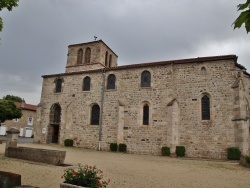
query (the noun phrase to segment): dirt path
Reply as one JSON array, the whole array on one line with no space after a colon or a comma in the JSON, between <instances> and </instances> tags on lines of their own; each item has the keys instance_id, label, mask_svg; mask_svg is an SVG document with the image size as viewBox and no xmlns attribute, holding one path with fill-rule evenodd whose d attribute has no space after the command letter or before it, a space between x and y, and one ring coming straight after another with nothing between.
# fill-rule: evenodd
<instances>
[{"instance_id":1,"label":"dirt path","mask_svg":"<svg viewBox=\"0 0 250 188\"><path fill-rule=\"evenodd\" d=\"M67 148L56 145L28 144L20 144L21 146L63 150L67 151L65 163L77 167L78 163L91 165L95 165L100 169L104 171L104 175L106 180L110 177L111 181L109 188L162 188L173 187L177 188L200 187L205 187L218 188L220 187L231 188L243 187L250 188L250 169L239 166L237 163L225 161L212 161L202 160L180 159L166 157L145 155L126 154L107 152L101 152L84 149L72 148ZM0 144L0 170L21 174L22 176L22 185L31 185L43 188L57 188L62 180L61 177L64 171L67 167L54 166L50 165L9 158L4 157L5 144Z\"/></svg>"}]
</instances>

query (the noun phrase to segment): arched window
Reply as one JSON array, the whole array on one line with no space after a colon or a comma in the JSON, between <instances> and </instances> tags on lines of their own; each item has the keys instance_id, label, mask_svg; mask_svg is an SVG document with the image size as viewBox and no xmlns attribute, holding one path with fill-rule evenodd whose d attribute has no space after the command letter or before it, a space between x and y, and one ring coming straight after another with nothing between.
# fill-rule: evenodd
<instances>
[{"instance_id":1,"label":"arched window","mask_svg":"<svg viewBox=\"0 0 250 188\"><path fill-rule=\"evenodd\" d=\"M86 64L90 63L91 57L91 50L88 46L85 51L85 62Z\"/></svg>"},{"instance_id":2,"label":"arched window","mask_svg":"<svg viewBox=\"0 0 250 188\"><path fill-rule=\"evenodd\" d=\"M210 120L210 98L206 95L204 95L201 100L202 117L202 120Z\"/></svg>"},{"instance_id":3,"label":"arched window","mask_svg":"<svg viewBox=\"0 0 250 188\"><path fill-rule=\"evenodd\" d=\"M151 73L148 71L143 71L141 75L141 87L150 87L151 85Z\"/></svg>"},{"instance_id":4,"label":"arched window","mask_svg":"<svg viewBox=\"0 0 250 188\"><path fill-rule=\"evenodd\" d=\"M201 75L206 75L206 69L207 68L203 67L201 69Z\"/></svg>"},{"instance_id":5,"label":"arched window","mask_svg":"<svg viewBox=\"0 0 250 188\"><path fill-rule=\"evenodd\" d=\"M55 84L55 92L58 93L62 92L62 85L63 81L60 77L59 79L56 79Z\"/></svg>"},{"instance_id":6,"label":"arched window","mask_svg":"<svg viewBox=\"0 0 250 188\"><path fill-rule=\"evenodd\" d=\"M99 105L96 104L92 106L91 113L91 125L99 125L99 119L100 113L100 109Z\"/></svg>"},{"instance_id":7,"label":"arched window","mask_svg":"<svg viewBox=\"0 0 250 188\"><path fill-rule=\"evenodd\" d=\"M77 55L77 64L82 64L83 52L83 50L81 49L79 49Z\"/></svg>"},{"instance_id":8,"label":"arched window","mask_svg":"<svg viewBox=\"0 0 250 188\"><path fill-rule=\"evenodd\" d=\"M113 66L112 65L112 55L110 53L109 58L109 67Z\"/></svg>"},{"instance_id":9,"label":"arched window","mask_svg":"<svg viewBox=\"0 0 250 188\"><path fill-rule=\"evenodd\" d=\"M108 77L107 85L107 89L115 89L115 86L116 78L114 74L110 74Z\"/></svg>"},{"instance_id":10,"label":"arched window","mask_svg":"<svg viewBox=\"0 0 250 188\"><path fill-rule=\"evenodd\" d=\"M149 105L147 104L146 103L143 107L143 125L149 125Z\"/></svg>"},{"instance_id":11,"label":"arched window","mask_svg":"<svg viewBox=\"0 0 250 188\"><path fill-rule=\"evenodd\" d=\"M105 66L108 67L108 52L106 50L105 59Z\"/></svg>"},{"instance_id":12,"label":"arched window","mask_svg":"<svg viewBox=\"0 0 250 188\"><path fill-rule=\"evenodd\" d=\"M83 80L83 91L90 91L90 85L91 81L90 77L86 76Z\"/></svg>"},{"instance_id":13,"label":"arched window","mask_svg":"<svg viewBox=\"0 0 250 188\"><path fill-rule=\"evenodd\" d=\"M50 124L59 124L61 120L61 108L59 104L53 104L50 110Z\"/></svg>"}]
</instances>

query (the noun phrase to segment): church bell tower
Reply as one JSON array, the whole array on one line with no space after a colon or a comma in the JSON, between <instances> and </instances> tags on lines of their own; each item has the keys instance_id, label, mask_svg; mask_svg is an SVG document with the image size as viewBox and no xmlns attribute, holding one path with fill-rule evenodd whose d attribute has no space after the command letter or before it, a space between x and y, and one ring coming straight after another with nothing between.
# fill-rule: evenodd
<instances>
[{"instance_id":1,"label":"church bell tower","mask_svg":"<svg viewBox=\"0 0 250 188\"><path fill-rule=\"evenodd\" d=\"M113 67L117 66L117 62L118 56L101 40L97 40L99 41L94 41L86 43L77 44L69 45L68 48L68 55L66 68L65 72L67 73L72 72L76 72L80 71L98 69L106 67L106 68Z\"/></svg>"}]
</instances>

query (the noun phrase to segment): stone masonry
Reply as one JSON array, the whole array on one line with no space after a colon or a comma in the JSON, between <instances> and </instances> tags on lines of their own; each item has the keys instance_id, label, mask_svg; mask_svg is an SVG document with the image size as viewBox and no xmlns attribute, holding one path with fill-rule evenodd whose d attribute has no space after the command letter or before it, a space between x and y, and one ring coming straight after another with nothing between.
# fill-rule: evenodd
<instances>
[{"instance_id":1,"label":"stone masonry","mask_svg":"<svg viewBox=\"0 0 250 188\"><path fill-rule=\"evenodd\" d=\"M109 150L109 143L125 143L129 153L160 155L162 146L167 146L171 148L171 153L175 153L175 146L185 146L187 157L201 157L222 159L226 158L227 147L239 146L243 153L249 153L250 142L249 135L249 120L250 112L249 108L250 94L250 75L243 66L237 63L237 56L233 55L206 57L158 62L117 66L117 56L102 40L82 44L70 45L66 69L65 73L43 76L41 100L37 110L37 117L35 137L35 142L51 143L51 135L53 135L53 125L50 121L51 115L51 109L54 104L60 105L61 110L58 137L58 144L63 145L65 139L73 139L76 147L97 149L99 138L99 125L90 125L91 111L94 104L102 105L102 85L104 84L102 123L101 150ZM91 48L91 62L87 64L77 64L77 51L87 47ZM210 120L202 120L201 111L201 100L204 95L210 96ZM149 71L151 75L151 87L141 87L141 75L143 71ZM146 103L149 107L149 125L143 125L143 108ZM107 89L107 79L110 74L115 74L115 89ZM91 77L90 91L83 91L83 79L87 76ZM61 93L55 93L55 80L59 78L63 80ZM107 66L107 57L112 57L112 64Z\"/></svg>"}]
</instances>

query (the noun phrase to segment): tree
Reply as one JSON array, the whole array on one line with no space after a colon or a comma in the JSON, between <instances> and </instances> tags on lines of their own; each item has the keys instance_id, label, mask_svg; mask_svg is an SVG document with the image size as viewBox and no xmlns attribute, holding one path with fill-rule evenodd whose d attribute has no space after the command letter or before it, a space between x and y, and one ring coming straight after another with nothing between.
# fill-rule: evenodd
<instances>
[{"instance_id":1,"label":"tree","mask_svg":"<svg viewBox=\"0 0 250 188\"><path fill-rule=\"evenodd\" d=\"M15 102L22 102L22 99L20 97L12 95L7 95L2 98L5 100L9 100Z\"/></svg>"},{"instance_id":2,"label":"tree","mask_svg":"<svg viewBox=\"0 0 250 188\"><path fill-rule=\"evenodd\" d=\"M11 120L16 118L20 118L22 116L22 112L21 109L16 106L13 101L7 100L0 100L0 123L1 123L7 120Z\"/></svg>"},{"instance_id":3,"label":"tree","mask_svg":"<svg viewBox=\"0 0 250 188\"><path fill-rule=\"evenodd\" d=\"M13 7L17 7L18 5L19 0L0 0L0 11L5 8L6 8L9 10L7 11L11 11ZM3 22L1 16L0 18L0 33L2 30L3 26Z\"/></svg>"},{"instance_id":4,"label":"tree","mask_svg":"<svg viewBox=\"0 0 250 188\"><path fill-rule=\"evenodd\" d=\"M240 28L244 22L247 33L250 31L250 0L247 0L246 3L242 4L240 4L236 7L238 7L238 11L242 11L244 10L246 11L240 13L239 17L234 21L233 26L234 24L234 29L236 28ZM244 9L246 9L248 10L246 10Z\"/></svg>"}]
</instances>

